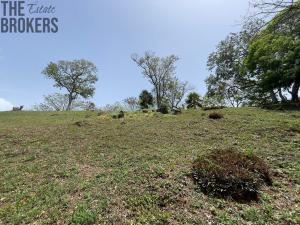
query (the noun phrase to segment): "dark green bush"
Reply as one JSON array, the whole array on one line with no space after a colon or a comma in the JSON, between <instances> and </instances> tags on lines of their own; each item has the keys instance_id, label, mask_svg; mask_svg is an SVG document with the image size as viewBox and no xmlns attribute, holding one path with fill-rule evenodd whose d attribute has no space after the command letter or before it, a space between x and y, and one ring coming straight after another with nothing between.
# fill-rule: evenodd
<instances>
[{"instance_id":1,"label":"dark green bush","mask_svg":"<svg viewBox=\"0 0 300 225\"><path fill-rule=\"evenodd\" d=\"M142 110L143 109L147 109L151 106L153 106L153 103L154 99L151 93L146 90L143 90L140 95L139 98L139 104Z\"/></svg>"},{"instance_id":2,"label":"dark green bush","mask_svg":"<svg viewBox=\"0 0 300 225\"><path fill-rule=\"evenodd\" d=\"M161 113L164 114L168 114L169 112L168 106L163 104L162 104L158 110L156 111Z\"/></svg>"},{"instance_id":3,"label":"dark green bush","mask_svg":"<svg viewBox=\"0 0 300 225\"><path fill-rule=\"evenodd\" d=\"M120 119L125 117L125 115L124 111L120 111L118 115L119 120Z\"/></svg>"},{"instance_id":4,"label":"dark green bush","mask_svg":"<svg viewBox=\"0 0 300 225\"><path fill-rule=\"evenodd\" d=\"M200 156L193 164L193 178L199 189L205 193L218 197L229 198L239 201L245 201L258 200L260 187L265 184L272 185L272 181L270 175L269 168L264 161L253 154L246 154L231 149L227 150L216 150L204 156Z\"/></svg>"},{"instance_id":5,"label":"dark green bush","mask_svg":"<svg viewBox=\"0 0 300 225\"><path fill-rule=\"evenodd\" d=\"M125 117L125 112L123 111L121 111L117 114L113 114L112 117L114 119L120 119Z\"/></svg>"},{"instance_id":6,"label":"dark green bush","mask_svg":"<svg viewBox=\"0 0 300 225\"><path fill-rule=\"evenodd\" d=\"M210 119L222 119L224 117L221 113L213 112L214 113L210 113L209 116Z\"/></svg>"}]
</instances>

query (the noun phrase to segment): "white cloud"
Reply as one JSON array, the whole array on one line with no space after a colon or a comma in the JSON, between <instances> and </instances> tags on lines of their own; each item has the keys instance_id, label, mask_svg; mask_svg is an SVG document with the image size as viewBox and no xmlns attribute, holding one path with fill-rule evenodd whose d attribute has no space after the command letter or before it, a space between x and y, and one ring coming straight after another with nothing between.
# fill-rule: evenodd
<instances>
[{"instance_id":1,"label":"white cloud","mask_svg":"<svg viewBox=\"0 0 300 225\"><path fill-rule=\"evenodd\" d=\"M0 98L0 111L8 111L12 110L13 106L11 103L6 100L2 98Z\"/></svg>"}]
</instances>

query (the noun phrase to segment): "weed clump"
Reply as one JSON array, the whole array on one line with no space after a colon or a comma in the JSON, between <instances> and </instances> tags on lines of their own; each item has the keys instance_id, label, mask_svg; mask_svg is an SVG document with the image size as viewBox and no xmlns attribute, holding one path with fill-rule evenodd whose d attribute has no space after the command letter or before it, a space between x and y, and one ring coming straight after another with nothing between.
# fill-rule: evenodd
<instances>
[{"instance_id":1,"label":"weed clump","mask_svg":"<svg viewBox=\"0 0 300 225\"><path fill-rule=\"evenodd\" d=\"M216 119L214 120L221 119L224 117L221 113L213 112L214 113L210 113L209 116L210 119Z\"/></svg>"},{"instance_id":2,"label":"weed clump","mask_svg":"<svg viewBox=\"0 0 300 225\"><path fill-rule=\"evenodd\" d=\"M253 154L246 154L230 149L228 150L219 150L211 152L207 155L198 157L194 162L192 172L194 181L198 186L200 190L207 194L223 198L229 198L241 202L247 202L259 199L259 191L261 186L265 184L268 185L272 185L272 180L270 174L268 165L261 159Z\"/></svg>"}]
</instances>

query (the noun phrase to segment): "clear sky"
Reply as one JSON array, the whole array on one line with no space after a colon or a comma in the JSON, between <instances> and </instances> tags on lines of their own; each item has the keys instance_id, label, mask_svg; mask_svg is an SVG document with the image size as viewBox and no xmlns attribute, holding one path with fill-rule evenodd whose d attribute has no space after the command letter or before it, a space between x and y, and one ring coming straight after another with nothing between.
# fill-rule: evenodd
<instances>
[{"instance_id":1,"label":"clear sky","mask_svg":"<svg viewBox=\"0 0 300 225\"><path fill-rule=\"evenodd\" d=\"M40 71L51 61L81 59L86 59L95 63L99 71L99 80L96 85L96 94L92 100L100 107L123 99L130 96L137 96L142 89L151 89L149 83L141 74L139 69L132 61L130 57L132 53L142 54L146 51L152 51L161 56L175 54L179 56L180 60L177 65L177 74L180 79L193 85L199 93L204 94L206 90L204 80L209 74L206 68L207 56L212 52L219 41L225 38L228 33L240 30L239 25L249 8L248 0L74 0L39 0L31 1L27 0L26 3L35 2L46 5L51 4L56 7L56 15L59 19L59 32L55 34L0 34L0 110L6 109L14 105L24 105L27 109L36 103L42 102L44 95L59 92L59 89L53 88L53 82L44 78Z\"/></svg>"}]
</instances>

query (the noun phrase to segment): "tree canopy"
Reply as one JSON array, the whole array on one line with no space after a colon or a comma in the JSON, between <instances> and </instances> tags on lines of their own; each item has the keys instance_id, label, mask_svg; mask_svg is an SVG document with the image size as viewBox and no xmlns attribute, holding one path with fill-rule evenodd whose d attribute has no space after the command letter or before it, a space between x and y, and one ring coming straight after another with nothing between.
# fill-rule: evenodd
<instances>
[{"instance_id":1,"label":"tree canopy","mask_svg":"<svg viewBox=\"0 0 300 225\"><path fill-rule=\"evenodd\" d=\"M97 74L97 68L93 63L86 60L76 60L72 61L59 61L56 63L50 62L43 72L46 77L55 81L54 86L61 89L65 89L68 93L68 101L67 110L71 109L72 102L80 96L84 98L88 98L94 95L95 89L94 84L98 81Z\"/></svg>"}]
</instances>

